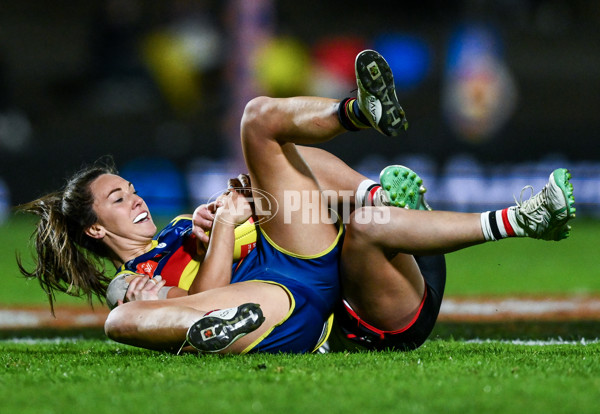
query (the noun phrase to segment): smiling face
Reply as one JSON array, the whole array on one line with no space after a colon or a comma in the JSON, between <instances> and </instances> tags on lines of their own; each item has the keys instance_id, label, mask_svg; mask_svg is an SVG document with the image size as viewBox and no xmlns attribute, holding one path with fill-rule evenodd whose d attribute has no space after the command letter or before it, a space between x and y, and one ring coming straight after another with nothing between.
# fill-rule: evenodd
<instances>
[{"instance_id":1,"label":"smiling face","mask_svg":"<svg viewBox=\"0 0 600 414\"><path fill-rule=\"evenodd\" d=\"M91 237L102 239L106 237L137 242L148 242L155 235L157 228L153 221L147 206L143 199L137 195L132 184L119 176L111 174L102 174L90 184L90 189L94 197L93 209L97 216L98 222L89 228L87 232Z\"/></svg>"}]
</instances>

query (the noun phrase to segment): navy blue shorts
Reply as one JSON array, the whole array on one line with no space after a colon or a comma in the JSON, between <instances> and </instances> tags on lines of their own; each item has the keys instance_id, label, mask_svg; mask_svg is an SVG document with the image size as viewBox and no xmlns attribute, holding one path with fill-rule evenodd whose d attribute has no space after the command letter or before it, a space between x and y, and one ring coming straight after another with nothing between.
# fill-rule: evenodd
<instances>
[{"instance_id":1,"label":"navy blue shorts","mask_svg":"<svg viewBox=\"0 0 600 414\"><path fill-rule=\"evenodd\" d=\"M338 305L335 312L333 327L329 339L329 350L333 352L364 350L388 350L407 351L416 349L424 343L431 333L437 320L442 301L446 278L446 268L444 255L438 256L414 256L425 280L426 286L425 294L419 310L413 321L401 330L395 331L383 331L364 322L348 305L343 302Z\"/></svg>"},{"instance_id":2,"label":"navy blue shorts","mask_svg":"<svg viewBox=\"0 0 600 414\"><path fill-rule=\"evenodd\" d=\"M315 351L325 339L324 331L340 295L339 276L339 258L344 235L344 226L339 226L338 235L329 248L322 252L311 256L300 255L287 251L276 244L261 229L258 233L256 248L239 263L233 265L232 283L253 281L274 284L283 288L288 294L291 305L288 315L271 329L246 348L243 352L260 352L277 353L281 352L302 353Z\"/></svg>"}]
</instances>

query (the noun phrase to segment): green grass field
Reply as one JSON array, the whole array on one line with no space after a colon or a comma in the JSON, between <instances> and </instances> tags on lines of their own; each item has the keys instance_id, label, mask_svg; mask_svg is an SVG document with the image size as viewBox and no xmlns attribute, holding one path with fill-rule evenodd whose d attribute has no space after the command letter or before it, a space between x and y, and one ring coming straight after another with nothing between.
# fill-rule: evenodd
<instances>
[{"instance_id":1,"label":"green grass field","mask_svg":"<svg viewBox=\"0 0 600 414\"><path fill-rule=\"evenodd\" d=\"M597 413L600 399L600 342L579 340L572 343L518 344L502 341L471 342L453 339L462 337L452 330L441 335L438 330L422 348L410 353L377 353L312 355L176 356L115 344L95 335L53 340L0 340L0 359L3 373L0 377L1 413L165 413L193 413L205 411L219 413L273 412L298 413L313 412L340 413L358 412L375 413ZM600 295L600 270L595 262L600 222L578 219L573 225L573 236L560 244L527 240L507 240L480 246L448 255L448 295L491 296L524 294L541 296ZM0 264L3 270L3 287L0 291L0 307L28 304L45 304L46 300L36 281L26 281L19 275L14 261L15 249L27 253L27 240L32 229L29 220L17 219L0 226ZM599 322L590 322L586 338L598 338ZM578 339L577 329L568 324L562 337ZM80 303L84 301L60 295L56 305ZM488 327L492 338L506 338L493 327Z\"/></svg>"},{"instance_id":2,"label":"green grass field","mask_svg":"<svg viewBox=\"0 0 600 414\"><path fill-rule=\"evenodd\" d=\"M536 296L557 295L587 295L600 293L600 267L597 260L600 241L600 221L586 219L577 219L572 222L572 232L568 239L557 242L551 242L528 239L508 239L476 246L447 255L448 274L447 295L532 295Z\"/></svg>"},{"instance_id":3,"label":"green grass field","mask_svg":"<svg viewBox=\"0 0 600 414\"><path fill-rule=\"evenodd\" d=\"M37 414L90 413L235 413L397 413L575 413L597 413L600 384L599 343L550 345L518 345L497 342L469 343L450 341L430 341L415 352L312 355L253 355L222 357L211 355L200 357L194 355L176 356L130 348L102 341L76 341L55 343L22 343L0 342L3 374L0 378L0 395L3 413Z\"/></svg>"}]
</instances>

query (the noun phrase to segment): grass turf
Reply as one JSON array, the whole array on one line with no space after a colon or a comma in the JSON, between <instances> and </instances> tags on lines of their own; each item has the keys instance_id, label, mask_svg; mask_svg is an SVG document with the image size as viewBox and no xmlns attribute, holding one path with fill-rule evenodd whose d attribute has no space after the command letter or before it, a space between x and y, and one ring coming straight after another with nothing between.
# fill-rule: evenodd
<instances>
[{"instance_id":1,"label":"grass turf","mask_svg":"<svg viewBox=\"0 0 600 414\"><path fill-rule=\"evenodd\" d=\"M572 222L572 232L568 239L557 242L542 241L531 239L509 239L475 246L446 255L448 271L446 294L473 296L532 295L534 296L595 295L600 293L600 268L597 264L597 247L600 240L600 221L588 219L577 219Z\"/></svg>"},{"instance_id":2,"label":"grass turf","mask_svg":"<svg viewBox=\"0 0 600 414\"><path fill-rule=\"evenodd\" d=\"M599 343L534 346L495 342L473 343L452 340L460 336L457 325L440 334L446 327L441 324L432 338L422 348L410 353L376 353L313 355L176 356L133 348L97 339L95 334L72 341L0 341L0 362L3 368L0 386L2 412L41 413L85 412L90 414L120 412L161 413L167 411L181 413L204 411L219 412L342 412L467 413L518 413L527 412L566 413L596 413L600 383L600 365L595 362L600 348ZM564 295L564 294L600 294L600 279L592 250L597 246L600 221L582 220L573 222L573 237L558 244L526 240L508 240L475 247L448 255L448 294L497 296L507 294ZM35 281L25 281L19 274L14 261L15 249L27 256L26 243L32 229L30 221L19 218L0 227L0 264L3 270L3 288L0 292L0 304L46 304L46 298ZM59 295L57 304L84 303L77 299ZM592 322L589 338L597 325Z\"/></svg>"},{"instance_id":3,"label":"grass turf","mask_svg":"<svg viewBox=\"0 0 600 414\"><path fill-rule=\"evenodd\" d=\"M177 412L182 413L205 411L220 413L271 412L299 413L312 412L343 413L353 412L380 413L394 412L413 413L514 413L533 412L556 413L596 413L600 380L600 365L594 361L600 349L600 343L549 345L520 345L498 342L468 343L449 340L428 341L422 348L410 353L378 353L311 355L179 356L142 350L98 340L31 343L0 342L0 361L3 367L0 385L3 413L45 413L84 412L89 414L118 412L143 413Z\"/></svg>"}]
</instances>

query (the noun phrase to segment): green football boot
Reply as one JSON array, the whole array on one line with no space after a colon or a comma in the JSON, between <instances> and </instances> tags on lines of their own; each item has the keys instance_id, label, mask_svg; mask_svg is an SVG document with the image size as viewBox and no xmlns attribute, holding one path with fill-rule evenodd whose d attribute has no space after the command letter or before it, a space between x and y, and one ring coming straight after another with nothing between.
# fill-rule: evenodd
<instances>
[{"instance_id":1,"label":"green football boot","mask_svg":"<svg viewBox=\"0 0 600 414\"><path fill-rule=\"evenodd\" d=\"M404 208L416 210L432 210L426 201L424 195L427 190L423 184L423 180L414 171L407 167L400 165L392 165L383 169L380 174L380 179L384 204Z\"/></svg>"}]
</instances>

